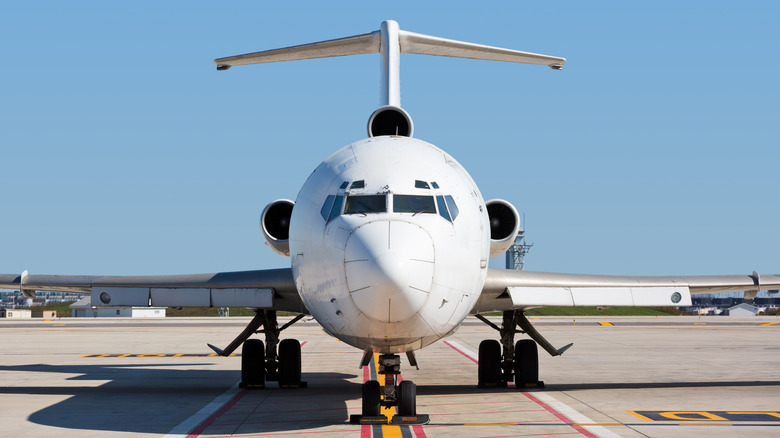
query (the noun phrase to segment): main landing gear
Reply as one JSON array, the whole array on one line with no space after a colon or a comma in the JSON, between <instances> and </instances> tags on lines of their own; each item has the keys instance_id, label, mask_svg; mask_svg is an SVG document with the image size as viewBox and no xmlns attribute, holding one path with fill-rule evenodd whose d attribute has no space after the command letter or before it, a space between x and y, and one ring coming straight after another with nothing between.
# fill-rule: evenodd
<instances>
[{"instance_id":1,"label":"main landing gear","mask_svg":"<svg viewBox=\"0 0 780 438\"><path fill-rule=\"evenodd\" d=\"M476 317L498 331L501 337L501 342L494 340L485 340L480 343L478 361L478 387L506 387L508 382L514 380L516 388L544 387L544 382L538 380L538 356L537 343L550 354L554 356L560 355L574 344L569 344L559 349L555 349L532 325L521 310L503 311L503 318L501 328L479 314ZM514 338L515 333L525 333L532 339L522 339L515 343Z\"/></svg>"},{"instance_id":2,"label":"main landing gear","mask_svg":"<svg viewBox=\"0 0 780 438\"><path fill-rule=\"evenodd\" d=\"M242 344L241 373L241 381L239 386L243 388L265 388L265 381L277 381L281 388L291 388L306 387L307 383L301 381L301 350L300 343L294 339L285 339L279 342L279 333L305 316L300 314L281 327L277 325L276 311L256 309L256 315L240 335L223 350L209 344L207 345L220 356L228 356ZM259 339L247 339L254 333L265 333L265 343ZM264 326L262 330L258 330L260 326Z\"/></svg>"},{"instance_id":3,"label":"main landing gear","mask_svg":"<svg viewBox=\"0 0 780 438\"><path fill-rule=\"evenodd\" d=\"M396 425L427 424L430 416L416 413L416 385L411 381L405 380L397 384L397 377L400 372L400 356L395 354L384 354L379 356L379 364L377 373L384 376L384 386L378 380L370 380L364 383L362 389L362 415L350 415L350 423L357 424L389 424ZM397 407L397 413L389 420L381 411L382 407L390 408ZM368 366L373 356L373 351L367 350L361 362L361 366ZM412 352L408 352L407 355L412 366L416 366L416 362Z\"/></svg>"}]
</instances>

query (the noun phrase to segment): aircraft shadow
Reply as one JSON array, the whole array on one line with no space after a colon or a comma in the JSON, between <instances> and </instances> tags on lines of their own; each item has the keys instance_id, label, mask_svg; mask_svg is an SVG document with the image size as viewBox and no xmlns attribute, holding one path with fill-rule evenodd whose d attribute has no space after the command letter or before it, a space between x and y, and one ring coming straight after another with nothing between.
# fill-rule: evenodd
<instances>
[{"instance_id":1,"label":"aircraft shadow","mask_svg":"<svg viewBox=\"0 0 780 438\"><path fill-rule=\"evenodd\" d=\"M26 377L12 386L0 386L0 394L47 395L60 400L62 395L67 398L31 414L27 420L31 423L64 429L165 434L194 414L240 380L240 372L232 370L194 369L209 364L195 363L169 365L144 363L128 365L34 365L0 366L0 372L45 373L75 374L64 381L107 381L99 385L76 385L46 386ZM348 381L356 375L333 373L304 373L302 378L310 384L308 389L278 389L276 382L269 382L266 389L246 391L236 405L241 409L252 409L251 416L234 414L231 409L214 423L226 428L241 428L239 433L282 432L345 423L349 417L346 402L361 397L361 385ZM41 378L41 383L51 381Z\"/></svg>"},{"instance_id":2,"label":"aircraft shadow","mask_svg":"<svg viewBox=\"0 0 780 438\"><path fill-rule=\"evenodd\" d=\"M597 383L559 384L547 384L544 389L533 388L529 391L569 391L603 389L626 389L681 388L727 387L731 386L742 387L780 386L780 381L771 380L769 381L705 381L697 382L693 381L679 382L631 382L625 383L619 382ZM480 388L475 385L471 386L467 385L417 385L417 396L434 395L484 394L494 393L504 391L517 392L516 387L510 386L503 388Z\"/></svg>"}]
</instances>

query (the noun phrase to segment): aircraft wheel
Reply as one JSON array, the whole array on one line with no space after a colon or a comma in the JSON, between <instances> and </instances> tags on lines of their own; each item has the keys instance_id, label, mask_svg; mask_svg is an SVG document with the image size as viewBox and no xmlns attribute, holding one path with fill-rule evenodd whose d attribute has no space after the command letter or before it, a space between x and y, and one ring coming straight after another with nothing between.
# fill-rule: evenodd
<instances>
[{"instance_id":1,"label":"aircraft wheel","mask_svg":"<svg viewBox=\"0 0 780 438\"><path fill-rule=\"evenodd\" d=\"M501 347L498 341L494 340L484 340L479 344L478 363L478 387L495 387L500 385L502 373L501 368Z\"/></svg>"},{"instance_id":2,"label":"aircraft wheel","mask_svg":"<svg viewBox=\"0 0 780 438\"><path fill-rule=\"evenodd\" d=\"M294 339L285 339L280 342L279 347L278 382L281 387L290 386L298 387L301 382L301 349L299 341Z\"/></svg>"},{"instance_id":3,"label":"aircraft wheel","mask_svg":"<svg viewBox=\"0 0 780 438\"><path fill-rule=\"evenodd\" d=\"M517 342L515 348L515 361L514 365L515 379L515 385L519 388L523 388L529 385L537 386L538 380L538 351L536 342L530 339L524 339Z\"/></svg>"},{"instance_id":4,"label":"aircraft wheel","mask_svg":"<svg viewBox=\"0 0 780 438\"><path fill-rule=\"evenodd\" d=\"M241 387L247 388L254 386L263 387L265 384L265 350L263 341L258 339L248 339L243 344L242 348L241 371Z\"/></svg>"},{"instance_id":5,"label":"aircraft wheel","mask_svg":"<svg viewBox=\"0 0 780 438\"><path fill-rule=\"evenodd\" d=\"M399 402L398 407L398 415L403 416L416 416L416 385L411 381L402 381L399 386L398 391L399 392L398 397Z\"/></svg>"},{"instance_id":6,"label":"aircraft wheel","mask_svg":"<svg viewBox=\"0 0 780 438\"><path fill-rule=\"evenodd\" d=\"M381 404L380 387L379 382L375 380L371 380L364 383L362 390L362 415L364 416L375 417L380 415L380 402Z\"/></svg>"}]
</instances>

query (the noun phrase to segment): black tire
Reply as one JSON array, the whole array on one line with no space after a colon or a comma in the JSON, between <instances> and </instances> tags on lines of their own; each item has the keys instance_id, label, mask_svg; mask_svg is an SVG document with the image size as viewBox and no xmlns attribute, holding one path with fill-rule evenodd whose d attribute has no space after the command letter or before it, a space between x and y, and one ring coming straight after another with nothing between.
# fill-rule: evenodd
<instances>
[{"instance_id":1,"label":"black tire","mask_svg":"<svg viewBox=\"0 0 780 438\"><path fill-rule=\"evenodd\" d=\"M372 380L365 382L362 388L362 415L364 416L375 417L380 415L380 405L381 401L380 392L380 386L378 381Z\"/></svg>"},{"instance_id":2,"label":"black tire","mask_svg":"<svg viewBox=\"0 0 780 438\"><path fill-rule=\"evenodd\" d=\"M301 382L301 349L299 341L294 339L285 339L280 342L279 347L278 382L281 387L298 387Z\"/></svg>"},{"instance_id":3,"label":"black tire","mask_svg":"<svg viewBox=\"0 0 780 438\"><path fill-rule=\"evenodd\" d=\"M402 381L398 388L398 415L403 416L416 416L416 385L411 381Z\"/></svg>"},{"instance_id":4,"label":"black tire","mask_svg":"<svg viewBox=\"0 0 780 438\"><path fill-rule=\"evenodd\" d=\"M242 348L241 371L241 386L245 388L253 387L263 387L265 384L265 350L263 341L258 339L248 339L243 344Z\"/></svg>"},{"instance_id":5,"label":"black tire","mask_svg":"<svg viewBox=\"0 0 780 438\"><path fill-rule=\"evenodd\" d=\"M515 385L519 388L524 388L530 385L535 387L538 383L538 350L536 342L530 339L524 339L517 342L515 348L514 370L515 374Z\"/></svg>"},{"instance_id":6,"label":"black tire","mask_svg":"<svg viewBox=\"0 0 780 438\"><path fill-rule=\"evenodd\" d=\"M479 344L478 367L478 387L499 387L502 380L501 359L501 347L498 341L494 340L484 340Z\"/></svg>"}]
</instances>

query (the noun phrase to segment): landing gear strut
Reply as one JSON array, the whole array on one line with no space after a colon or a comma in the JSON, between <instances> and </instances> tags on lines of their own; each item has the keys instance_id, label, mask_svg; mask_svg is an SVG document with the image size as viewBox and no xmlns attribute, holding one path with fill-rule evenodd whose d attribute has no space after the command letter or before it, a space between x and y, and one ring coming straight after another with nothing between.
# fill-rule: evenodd
<instances>
[{"instance_id":1,"label":"landing gear strut","mask_svg":"<svg viewBox=\"0 0 780 438\"><path fill-rule=\"evenodd\" d=\"M544 388L544 382L538 380L538 356L537 343L549 353L554 356L560 355L573 344L569 344L559 349L555 349L532 325L521 310L503 311L502 326L498 327L481 315L476 315L476 317L498 331L501 338L501 342L494 340L485 340L480 343L478 363L478 387L506 387L508 382L513 380L517 388L537 387ZM515 333L525 333L532 339L522 339L515 343L514 339Z\"/></svg>"},{"instance_id":2,"label":"landing gear strut","mask_svg":"<svg viewBox=\"0 0 780 438\"><path fill-rule=\"evenodd\" d=\"M278 381L280 388L307 387L306 382L301 382L301 362L300 343L294 339L287 339L279 341L279 333L305 316L300 314L281 327L278 326L276 312L272 310L255 309L256 315L238 337L231 342L224 350L218 348L210 344L207 345L220 356L228 356L243 343L242 352L241 371L242 379L239 386L243 388L265 388L265 381ZM258 339L247 339L254 333L265 333L265 343ZM257 330L262 326L263 330Z\"/></svg>"},{"instance_id":3,"label":"landing gear strut","mask_svg":"<svg viewBox=\"0 0 780 438\"><path fill-rule=\"evenodd\" d=\"M417 414L416 409L416 385L411 381L405 380L397 384L397 378L400 373L400 356L395 354L384 354L379 356L379 364L377 373L384 376L384 386L375 380L369 380L363 384L362 393L362 415L350 415L350 423L357 424L426 424L429 420L429 415ZM397 413L388 421L387 415L381 413L381 407L390 408L397 407ZM372 352L367 351L361 366L367 366ZM408 353L412 365L416 365L413 354Z\"/></svg>"}]
</instances>

